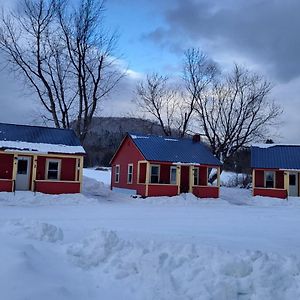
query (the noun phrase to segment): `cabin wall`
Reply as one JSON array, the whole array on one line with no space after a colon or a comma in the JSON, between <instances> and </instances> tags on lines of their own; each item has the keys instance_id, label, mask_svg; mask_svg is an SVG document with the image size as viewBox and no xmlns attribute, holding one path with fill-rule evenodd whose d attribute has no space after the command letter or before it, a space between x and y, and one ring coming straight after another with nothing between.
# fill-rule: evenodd
<instances>
[{"instance_id":1,"label":"cabin wall","mask_svg":"<svg viewBox=\"0 0 300 300\"><path fill-rule=\"evenodd\" d=\"M219 188L214 186L194 186L193 189L193 193L196 197L203 198L218 198L219 196Z\"/></svg>"},{"instance_id":2,"label":"cabin wall","mask_svg":"<svg viewBox=\"0 0 300 300\"><path fill-rule=\"evenodd\" d=\"M287 190L284 189L284 171L271 169L255 169L254 172L255 177L254 181L253 192L253 196L262 196L279 198L283 199L287 198L288 195ZM265 188L265 184L264 173L266 171L274 171L275 173L275 187L273 188Z\"/></svg>"},{"instance_id":3,"label":"cabin wall","mask_svg":"<svg viewBox=\"0 0 300 300\"><path fill-rule=\"evenodd\" d=\"M37 181L36 184L36 191L39 192L47 194L65 194L80 193L80 183L78 182L71 182L51 181L53 182L45 181Z\"/></svg>"},{"instance_id":4,"label":"cabin wall","mask_svg":"<svg viewBox=\"0 0 300 300\"><path fill-rule=\"evenodd\" d=\"M44 180L46 179L45 175L46 171L46 160L49 159L57 159L61 161L61 169L60 180L65 181L75 181L76 175L76 158L61 157L59 156L56 157L38 156L37 161L37 172L36 179L39 180Z\"/></svg>"},{"instance_id":5,"label":"cabin wall","mask_svg":"<svg viewBox=\"0 0 300 300\"><path fill-rule=\"evenodd\" d=\"M13 175L13 171L14 155L12 154L0 154L0 179L12 179Z\"/></svg>"},{"instance_id":6,"label":"cabin wall","mask_svg":"<svg viewBox=\"0 0 300 300\"><path fill-rule=\"evenodd\" d=\"M111 187L121 188L135 190L139 195L145 196L145 185L138 185L137 182L138 160L139 161L145 160L141 153L130 138L126 137L121 145L112 162L111 183ZM132 184L127 183L128 164L133 164L133 177ZM115 182L115 169L116 165L120 165L120 175L119 182Z\"/></svg>"}]
</instances>

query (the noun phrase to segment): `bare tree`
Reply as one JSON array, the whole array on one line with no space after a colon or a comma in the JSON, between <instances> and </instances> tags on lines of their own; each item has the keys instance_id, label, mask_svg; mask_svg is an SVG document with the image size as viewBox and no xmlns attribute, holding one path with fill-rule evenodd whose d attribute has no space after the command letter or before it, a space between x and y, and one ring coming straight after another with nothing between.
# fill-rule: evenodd
<instances>
[{"instance_id":1,"label":"bare tree","mask_svg":"<svg viewBox=\"0 0 300 300\"><path fill-rule=\"evenodd\" d=\"M135 100L139 108L145 113L147 113L154 117L158 122L166 136L171 136L174 129L177 110L179 104L178 101L178 94L176 90L169 87L168 84L168 77L159 75L155 72L154 74L148 75L145 81L140 82L137 86L136 91L137 96Z\"/></svg>"},{"instance_id":2,"label":"bare tree","mask_svg":"<svg viewBox=\"0 0 300 300\"><path fill-rule=\"evenodd\" d=\"M264 139L268 134L269 126L274 124L281 113L281 108L268 98L271 90L271 84L262 77L257 74L235 64L234 70L229 74L218 77L210 78L203 82L203 76L197 66L202 59L201 56L187 55L186 67L187 72L185 77L190 93L194 95L197 103L196 108L199 124L207 139L213 152L221 161L225 162L240 149L252 142Z\"/></svg>"},{"instance_id":3,"label":"bare tree","mask_svg":"<svg viewBox=\"0 0 300 300\"><path fill-rule=\"evenodd\" d=\"M116 86L120 80L125 75L125 71L122 72L117 66L117 59L113 54L117 40L116 32L111 34L103 25L104 2L97 0L82 0L77 10L69 11L69 7L62 5L59 6L58 13L59 23L63 33L62 39L67 49L72 67L72 71L77 81L76 88L77 97L76 124L76 131L82 141L85 139L93 117L100 103Z\"/></svg>"},{"instance_id":4,"label":"bare tree","mask_svg":"<svg viewBox=\"0 0 300 300\"><path fill-rule=\"evenodd\" d=\"M103 2L95 0L81 0L78 6L71 8L65 0L22 0L18 12L2 13L0 27L0 48L6 55L7 61L12 70L25 80L25 84L37 94L39 100L46 112L44 118L53 121L56 127L69 128L72 121L76 119L76 132L83 143L94 115L102 101L114 88L124 74L117 65L113 52L117 39L116 33L111 34L105 29L103 19L104 6Z\"/></svg>"},{"instance_id":5,"label":"bare tree","mask_svg":"<svg viewBox=\"0 0 300 300\"><path fill-rule=\"evenodd\" d=\"M143 111L153 116L158 121L166 136L174 134L184 137L190 131L190 124L194 116L195 111L195 107L197 103L197 96L190 80L190 73L196 81L195 84L199 91L203 91L214 79L218 71L216 66L206 55L195 49L191 49L185 52L185 61L183 73L183 81L184 85L180 87L179 80L176 86L170 84L168 77L159 75L156 73L147 76L146 80L138 84L137 89L137 104Z\"/></svg>"}]
</instances>

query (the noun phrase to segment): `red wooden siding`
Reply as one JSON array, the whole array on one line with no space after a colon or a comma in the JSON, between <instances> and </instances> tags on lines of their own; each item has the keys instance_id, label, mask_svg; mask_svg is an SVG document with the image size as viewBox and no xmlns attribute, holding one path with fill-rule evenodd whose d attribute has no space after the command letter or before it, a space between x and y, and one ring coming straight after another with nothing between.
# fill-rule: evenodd
<instances>
[{"instance_id":1,"label":"red wooden siding","mask_svg":"<svg viewBox=\"0 0 300 300\"><path fill-rule=\"evenodd\" d=\"M148 196L174 196L178 194L178 189L177 185L160 185L150 184L148 187Z\"/></svg>"},{"instance_id":2,"label":"red wooden siding","mask_svg":"<svg viewBox=\"0 0 300 300\"><path fill-rule=\"evenodd\" d=\"M145 163L141 163L140 166L139 181L139 183L145 183L146 181L146 168L147 164Z\"/></svg>"},{"instance_id":3,"label":"red wooden siding","mask_svg":"<svg viewBox=\"0 0 300 300\"><path fill-rule=\"evenodd\" d=\"M254 196L261 196L274 197L283 199L287 198L287 191L283 189L278 189L260 188L254 188L253 193Z\"/></svg>"},{"instance_id":4,"label":"red wooden siding","mask_svg":"<svg viewBox=\"0 0 300 300\"><path fill-rule=\"evenodd\" d=\"M180 192L183 193L187 193L189 190L189 166L181 166L181 181Z\"/></svg>"},{"instance_id":5,"label":"red wooden siding","mask_svg":"<svg viewBox=\"0 0 300 300\"><path fill-rule=\"evenodd\" d=\"M0 154L0 179L12 179L13 167L14 159L14 155L12 154Z\"/></svg>"},{"instance_id":6,"label":"red wooden siding","mask_svg":"<svg viewBox=\"0 0 300 300\"><path fill-rule=\"evenodd\" d=\"M80 183L76 182L70 182L52 181L54 182L46 181L37 181L35 187L37 192L39 192L49 194L61 194L76 193L80 193Z\"/></svg>"},{"instance_id":7,"label":"red wooden siding","mask_svg":"<svg viewBox=\"0 0 300 300\"><path fill-rule=\"evenodd\" d=\"M198 187L193 187L193 193L196 197L203 198L218 198L219 196L219 188L214 186L196 186Z\"/></svg>"},{"instance_id":8,"label":"red wooden siding","mask_svg":"<svg viewBox=\"0 0 300 300\"><path fill-rule=\"evenodd\" d=\"M37 159L37 168L36 179L39 180L44 180L45 178L46 162L46 157L42 156L38 156Z\"/></svg>"},{"instance_id":9,"label":"red wooden siding","mask_svg":"<svg viewBox=\"0 0 300 300\"><path fill-rule=\"evenodd\" d=\"M64 181L75 181L75 174L76 162L76 158L62 158L61 161L61 180Z\"/></svg>"},{"instance_id":10,"label":"red wooden siding","mask_svg":"<svg viewBox=\"0 0 300 300\"><path fill-rule=\"evenodd\" d=\"M276 180L276 188L280 189L284 189L284 171L276 171L276 176L275 174Z\"/></svg>"},{"instance_id":11,"label":"red wooden siding","mask_svg":"<svg viewBox=\"0 0 300 300\"><path fill-rule=\"evenodd\" d=\"M207 184L207 167L202 167L202 165L199 169L199 185L204 186L208 185Z\"/></svg>"},{"instance_id":12,"label":"red wooden siding","mask_svg":"<svg viewBox=\"0 0 300 300\"><path fill-rule=\"evenodd\" d=\"M258 170L254 170L255 174L255 183L253 189L253 196L261 196L274 197L283 199L287 198L287 192L284 188L284 171L278 170L272 170L268 169L264 170L260 169ZM264 172L266 171L275 171L275 188L265 188L264 185Z\"/></svg>"},{"instance_id":13,"label":"red wooden siding","mask_svg":"<svg viewBox=\"0 0 300 300\"><path fill-rule=\"evenodd\" d=\"M0 192L12 192L13 188L13 185L12 180L1 180L0 178Z\"/></svg>"},{"instance_id":14,"label":"red wooden siding","mask_svg":"<svg viewBox=\"0 0 300 300\"><path fill-rule=\"evenodd\" d=\"M61 170L60 179L63 181L75 181L75 176L76 158L68 158L62 157L64 158L58 157L38 156L37 161L37 172L36 179L39 180L45 180L46 162L47 159L56 159L61 160Z\"/></svg>"},{"instance_id":15,"label":"red wooden siding","mask_svg":"<svg viewBox=\"0 0 300 300\"><path fill-rule=\"evenodd\" d=\"M160 167L160 183L163 184L169 184L170 182L170 169L171 165L169 164L161 164Z\"/></svg>"},{"instance_id":16,"label":"red wooden siding","mask_svg":"<svg viewBox=\"0 0 300 300\"><path fill-rule=\"evenodd\" d=\"M258 187L264 187L264 171L262 170L255 170L255 186Z\"/></svg>"},{"instance_id":17,"label":"red wooden siding","mask_svg":"<svg viewBox=\"0 0 300 300\"><path fill-rule=\"evenodd\" d=\"M112 162L111 185L113 187L130 189L135 190L136 189L138 193L145 188L137 184L137 175L138 161L144 160L144 158L140 152L130 138L126 137L121 146L119 150L114 157ZM128 184L127 182L128 164L133 164L133 177L132 184ZM115 182L115 165L120 165L120 174L119 183ZM145 175L146 177L146 172Z\"/></svg>"}]
</instances>

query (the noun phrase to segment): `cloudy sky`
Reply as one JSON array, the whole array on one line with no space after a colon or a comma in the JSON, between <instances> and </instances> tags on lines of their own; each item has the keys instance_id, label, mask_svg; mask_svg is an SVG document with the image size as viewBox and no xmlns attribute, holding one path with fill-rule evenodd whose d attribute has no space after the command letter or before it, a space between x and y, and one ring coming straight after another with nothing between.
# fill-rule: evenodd
<instances>
[{"instance_id":1,"label":"cloudy sky","mask_svg":"<svg viewBox=\"0 0 300 300\"><path fill-rule=\"evenodd\" d=\"M271 96L284 108L284 113L276 141L283 142L300 143L300 117L298 111L300 107L300 37L299 33L300 23L299 13L300 9L300 1L296 0L166 0L108 0L107 5L107 24L112 28L117 28L120 34L119 51L122 55L122 59L131 71L130 76L123 82L111 101L104 110L104 114L122 114L133 111L131 102L134 85L137 79L148 72L157 71L167 74L175 73L180 71L182 60L182 52L189 47L199 47L226 69L230 69L233 63L242 64L265 75L275 85ZM31 123L38 121L34 95L24 95L24 86L3 69L0 73L0 121L5 122ZM13 1L0 0L5 6Z\"/></svg>"}]
</instances>

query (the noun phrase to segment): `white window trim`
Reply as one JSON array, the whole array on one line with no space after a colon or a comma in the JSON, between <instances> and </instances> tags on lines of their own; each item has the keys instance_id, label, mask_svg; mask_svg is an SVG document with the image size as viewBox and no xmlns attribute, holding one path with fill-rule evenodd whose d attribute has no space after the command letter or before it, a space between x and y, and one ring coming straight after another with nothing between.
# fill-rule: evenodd
<instances>
[{"instance_id":1,"label":"white window trim","mask_svg":"<svg viewBox=\"0 0 300 300\"><path fill-rule=\"evenodd\" d=\"M170 184L178 184L177 183L177 166L171 166L170 169ZM176 172L175 183L174 183L171 181L172 177L172 170L174 170L174 168Z\"/></svg>"},{"instance_id":2,"label":"white window trim","mask_svg":"<svg viewBox=\"0 0 300 300\"><path fill-rule=\"evenodd\" d=\"M133 164L131 163L132 164L128 164L127 173L127 184L132 184L133 182ZM131 181L129 181L129 174L130 176L129 170L131 166L132 168L131 177Z\"/></svg>"},{"instance_id":3,"label":"white window trim","mask_svg":"<svg viewBox=\"0 0 300 300\"><path fill-rule=\"evenodd\" d=\"M115 178L114 182L116 183L119 183L120 181L120 165L118 164L119 165L115 165L115 173L114 176L115 174L114 178L115 176L114 180ZM118 181L117 178L117 173L118 175ZM118 168L118 173L117 171Z\"/></svg>"},{"instance_id":4,"label":"white window trim","mask_svg":"<svg viewBox=\"0 0 300 300\"><path fill-rule=\"evenodd\" d=\"M266 186L266 180L267 182L266 178L266 176L267 178L266 173L273 173L273 186L272 188L274 189L276 185L276 172L274 171L264 171L264 188L268 188Z\"/></svg>"},{"instance_id":5,"label":"white window trim","mask_svg":"<svg viewBox=\"0 0 300 300\"><path fill-rule=\"evenodd\" d=\"M150 184L159 184L160 180L160 165L152 164L150 164L150 166L149 170L150 174L149 178L150 180ZM156 183L152 183L151 179L152 175L152 167L158 167L158 182Z\"/></svg>"},{"instance_id":6,"label":"white window trim","mask_svg":"<svg viewBox=\"0 0 300 300\"><path fill-rule=\"evenodd\" d=\"M59 181L61 178L61 159L54 159L48 158L47 157L46 162L45 179L48 180L55 181ZM56 163L57 161L58 165L58 178L56 179L50 179L48 178L49 164L50 162L54 162Z\"/></svg>"}]
</instances>

